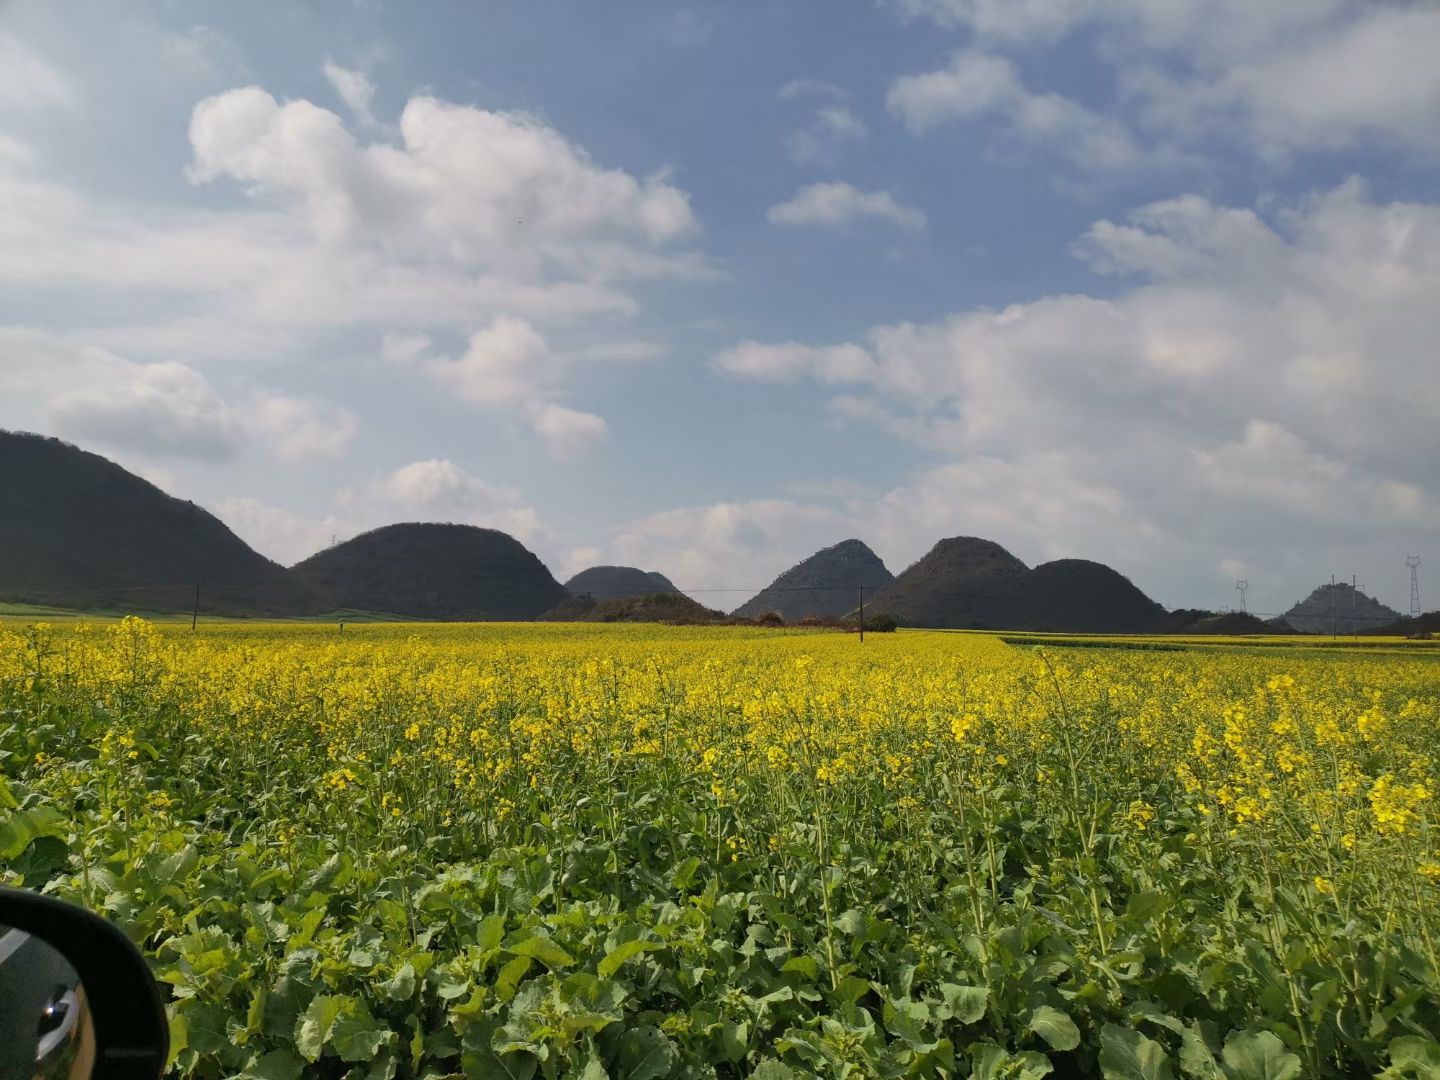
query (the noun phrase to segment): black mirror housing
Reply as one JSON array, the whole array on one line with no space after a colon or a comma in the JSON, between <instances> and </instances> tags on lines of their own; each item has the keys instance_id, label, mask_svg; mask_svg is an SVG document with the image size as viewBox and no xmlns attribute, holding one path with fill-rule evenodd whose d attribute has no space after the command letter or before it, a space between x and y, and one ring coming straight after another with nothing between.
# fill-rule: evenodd
<instances>
[{"instance_id":1,"label":"black mirror housing","mask_svg":"<svg viewBox=\"0 0 1440 1080\"><path fill-rule=\"evenodd\" d=\"M72 966L84 988L95 1040L95 1058L90 1080L156 1080L164 1074L169 1046L168 1025L157 984L141 952L118 928L101 917L75 905L30 891L0 887L0 925L32 936L60 954Z\"/></svg>"}]
</instances>

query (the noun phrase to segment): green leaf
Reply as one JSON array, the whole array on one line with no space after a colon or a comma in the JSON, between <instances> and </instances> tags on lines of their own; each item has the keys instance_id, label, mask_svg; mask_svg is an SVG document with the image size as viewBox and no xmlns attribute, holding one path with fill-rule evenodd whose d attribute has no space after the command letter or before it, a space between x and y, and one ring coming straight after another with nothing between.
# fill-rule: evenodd
<instances>
[{"instance_id":1,"label":"green leaf","mask_svg":"<svg viewBox=\"0 0 1440 1080\"><path fill-rule=\"evenodd\" d=\"M674 873L672 880L673 888L680 892L688 891L695 878L696 873L701 865L701 859L696 856L691 856L679 864Z\"/></svg>"},{"instance_id":2,"label":"green leaf","mask_svg":"<svg viewBox=\"0 0 1440 1080\"><path fill-rule=\"evenodd\" d=\"M533 963L531 957L521 956L512 959L503 966L496 979L494 987L496 995L501 1001L507 1003L514 997L520 982L528 973Z\"/></svg>"},{"instance_id":3,"label":"green leaf","mask_svg":"<svg viewBox=\"0 0 1440 1080\"><path fill-rule=\"evenodd\" d=\"M1180 1056L1180 1064L1183 1072L1196 1080L1224 1080L1224 1075L1216 1061L1213 1053L1202 1036L1197 1024L1193 1022L1183 1029Z\"/></svg>"},{"instance_id":4,"label":"green leaf","mask_svg":"<svg viewBox=\"0 0 1440 1080\"><path fill-rule=\"evenodd\" d=\"M1398 1069L1405 1075L1412 1074L1424 1080L1440 1080L1440 1043L1422 1036L1404 1036L1393 1039L1389 1046L1391 1069Z\"/></svg>"},{"instance_id":5,"label":"green leaf","mask_svg":"<svg viewBox=\"0 0 1440 1080\"><path fill-rule=\"evenodd\" d=\"M579 1080L609 1080L609 1075L597 1054L592 1053L580 1074Z\"/></svg>"},{"instance_id":6,"label":"green leaf","mask_svg":"<svg viewBox=\"0 0 1440 1080\"><path fill-rule=\"evenodd\" d=\"M597 973L602 978L610 978L628 960L647 951L652 951L663 947L660 943L636 939L621 943L607 953L597 966Z\"/></svg>"},{"instance_id":7,"label":"green leaf","mask_svg":"<svg viewBox=\"0 0 1440 1080\"><path fill-rule=\"evenodd\" d=\"M236 1080L299 1080L303 1073L305 1063L293 1050L283 1048L252 1057L238 1076Z\"/></svg>"},{"instance_id":8,"label":"green leaf","mask_svg":"<svg viewBox=\"0 0 1440 1080\"><path fill-rule=\"evenodd\" d=\"M950 983L941 983L939 989L945 1002L954 1018L965 1024L977 1023L984 1015L988 1006L989 992L988 988L961 985Z\"/></svg>"},{"instance_id":9,"label":"green leaf","mask_svg":"<svg viewBox=\"0 0 1440 1080\"><path fill-rule=\"evenodd\" d=\"M797 1074L786 1065L774 1059L767 1058L759 1063L751 1074L752 1080L796 1080Z\"/></svg>"},{"instance_id":10,"label":"green leaf","mask_svg":"<svg viewBox=\"0 0 1440 1080\"><path fill-rule=\"evenodd\" d=\"M186 878L199 862L199 851L194 845L187 844L184 848L158 861L151 871L151 875L156 882L163 885L172 883L179 879ZM247 908L256 905L250 904Z\"/></svg>"},{"instance_id":11,"label":"green leaf","mask_svg":"<svg viewBox=\"0 0 1440 1080\"><path fill-rule=\"evenodd\" d=\"M4 775L0 775L0 809L19 809L19 804L9 787Z\"/></svg>"},{"instance_id":12,"label":"green leaf","mask_svg":"<svg viewBox=\"0 0 1440 1080\"><path fill-rule=\"evenodd\" d=\"M659 1029L652 1026L631 1028L620 1038L614 1072L616 1080L656 1080L670 1076L679 1060L679 1055L671 1042Z\"/></svg>"},{"instance_id":13,"label":"green leaf","mask_svg":"<svg viewBox=\"0 0 1440 1080\"><path fill-rule=\"evenodd\" d=\"M320 995L313 999L297 1023L294 1039L297 1050L309 1062L316 1062L322 1054L325 1044L346 1000L340 996Z\"/></svg>"},{"instance_id":14,"label":"green leaf","mask_svg":"<svg viewBox=\"0 0 1440 1080\"><path fill-rule=\"evenodd\" d=\"M395 1001L409 1001L414 995L417 983L415 968L409 960L401 964L393 976L383 984L381 988L388 999Z\"/></svg>"},{"instance_id":15,"label":"green leaf","mask_svg":"<svg viewBox=\"0 0 1440 1080\"><path fill-rule=\"evenodd\" d=\"M203 1055L218 1054L228 1048L231 1042L228 1031L229 1012L222 1006L210 1004L192 1005L185 1014L188 1047Z\"/></svg>"},{"instance_id":16,"label":"green leaf","mask_svg":"<svg viewBox=\"0 0 1440 1080\"><path fill-rule=\"evenodd\" d=\"M1099 1061L1104 1076L1109 1080L1172 1080L1174 1075L1167 1055L1161 1045L1132 1029L1107 1024L1102 1028Z\"/></svg>"},{"instance_id":17,"label":"green leaf","mask_svg":"<svg viewBox=\"0 0 1440 1080\"><path fill-rule=\"evenodd\" d=\"M780 969L782 973L791 973L800 975L804 980L812 983L818 980L819 972L819 967L817 962L814 958L807 955L790 957Z\"/></svg>"},{"instance_id":18,"label":"green leaf","mask_svg":"<svg viewBox=\"0 0 1440 1080\"><path fill-rule=\"evenodd\" d=\"M476 946L483 952L490 952L498 948L503 940L506 922L506 918L502 915L491 915L482 920L476 929Z\"/></svg>"},{"instance_id":19,"label":"green leaf","mask_svg":"<svg viewBox=\"0 0 1440 1080\"><path fill-rule=\"evenodd\" d=\"M992 1043L980 1043L969 1046L969 1052L971 1059L972 1077L976 1080L996 1080L1009 1057L1004 1048Z\"/></svg>"},{"instance_id":20,"label":"green leaf","mask_svg":"<svg viewBox=\"0 0 1440 1080\"><path fill-rule=\"evenodd\" d=\"M498 1021L491 1020L484 1023L472 1024L464 1033L461 1061L465 1076L489 1080L530 1080L537 1070L538 1062L534 1054L523 1051L497 1053L492 1045L499 1028Z\"/></svg>"},{"instance_id":21,"label":"green leaf","mask_svg":"<svg viewBox=\"0 0 1440 1080\"><path fill-rule=\"evenodd\" d=\"M534 958L552 969L573 965L575 961L572 956L552 940L537 935L526 939L517 944L506 947L506 951L515 956Z\"/></svg>"},{"instance_id":22,"label":"green leaf","mask_svg":"<svg viewBox=\"0 0 1440 1080\"><path fill-rule=\"evenodd\" d=\"M1035 1009L1030 1020L1030 1030L1037 1034L1053 1049L1059 1051L1067 1051L1075 1049L1080 1043L1080 1031L1070 1016L1066 1013L1047 1005L1042 1005Z\"/></svg>"},{"instance_id":23,"label":"green leaf","mask_svg":"<svg viewBox=\"0 0 1440 1080\"><path fill-rule=\"evenodd\" d=\"M43 836L55 836L63 833L65 818L54 808L42 805L12 815L0 828L0 859L15 860L36 839Z\"/></svg>"},{"instance_id":24,"label":"green leaf","mask_svg":"<svg viewBox=\"0 0 1440 1080\"><path fill-rule=\"evenodd\" d=\"M334 1024L330 1040L341 1060L349 1062L362 1062L371 1060L386 1046L392 1042L393 1034L388 1028L380 1026L362 1002L355 1001L353 1005L344 1008Z\"/></svg>"},{"instance_id":25,"label":"green leaf","mask_svg":"<svg viewBox=\"0 0 1440 1080\"><path fill-rule=\"evenodd\" d=\"M175 1062L180 1053L188 1048L188 1025L183 1013L174 1013L168 1017L169 1047L166 1069L167 1073Z\"/></svg>"},{"instance_id":26,"label":"green leaf","mask_svg":"<svg viewBox=\"0 0 1440 1080\"><path fill-rule=\"evenodd\" d=\"M1222 1054L1227 1074L1234 1080L1293 1080L1301 1074L1302 1064L1299 1057L1287 1051L1279 1037L1268 1031L1246 1031L1231 1035L1226 1041Z\"/></svg>"}]
</instances>

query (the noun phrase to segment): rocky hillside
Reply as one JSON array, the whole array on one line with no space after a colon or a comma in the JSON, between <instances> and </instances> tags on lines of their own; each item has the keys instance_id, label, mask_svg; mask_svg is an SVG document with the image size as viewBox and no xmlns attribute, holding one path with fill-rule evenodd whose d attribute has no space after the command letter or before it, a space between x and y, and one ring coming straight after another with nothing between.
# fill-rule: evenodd
<instances>
[{"instance_id":1,"label":"rocky hillside","mask_svg":"<svg viewBox=\"0 0 1440 1080\"><path fill-rule=\"evenodd\" d=\"M1386 627L1401 620L1403 615L1345 583L1320 585L1306 599L1296 604L1282 615L1284 620L1298 631L1305 633L1328 634L1332 633L1349 634Z\"/></svg>"},{"instance_id":2,"label":"rocky hillside","mask_svg":"<svg viewBox=\"0 0 1440 1080\"><path fill-rule=\"evenodd\" d=\"M646 572L633 567L607 566L591 567L580 572L564 583L566 588L573 596L587 595L598 601L664 593L673 593L678 591L668 578L657 572Z\"/></svg>"},{"instance_id":3,"label":"rocky hillside","mask_svg":"<svg viewBox=\"0 0 1440 1080\"><path fill-rule=\"evenodd\" d=\"M103 457L52 438L0 431L0 600L90 610L149 613L190 611L198 584L201 612L237 615L298 613L310 604L284 569L251 549L218 519L197 505L173 497Z\"/></svg>"},{"instance_id":4,"label":"rocky hillside","mask_svg":"<svg viewBox=\"0 0 1440 1080\"><path fill-rule=\"evenodd\" d=\"M1163 629L1166 616L1164 609L1146 596L1125 577L1103 564L1079 559L1056 560L1031 569L998 544L982 538L956 537L943 540L866 605L868 611L892 615L902 626L1063 632L1140 633Z\"/></svg>"},{"instance_id":5,"label":"rocky hillside","mask_svg":"<svg viewBox=\"0 0 1440 1080\"><path fill-rule=\"evenodd\" d=\"M894 577L875 553L859 540L850 539L821 550L780 575L770 585L733 612L736 616L754 618L769 610L777 611L788 621L796 621L807 616L823 617L844 615L856 608L860 587L865 588L867 598L895 581Z\"/></svg>"},{"instance_id":6,"label":"rocky hillside","mask_svg":"<svg viewBox=\"0 0 1440 1080\"><path fill-rule=\"evenodd\" d=\"M466 525L406 523L376 529L314 555L293 567L293 575L329 609L349 608L390 613L417 619L477 621L535 619L570 596L535 555L504 532Z\"/></svg>"}]
</instances>

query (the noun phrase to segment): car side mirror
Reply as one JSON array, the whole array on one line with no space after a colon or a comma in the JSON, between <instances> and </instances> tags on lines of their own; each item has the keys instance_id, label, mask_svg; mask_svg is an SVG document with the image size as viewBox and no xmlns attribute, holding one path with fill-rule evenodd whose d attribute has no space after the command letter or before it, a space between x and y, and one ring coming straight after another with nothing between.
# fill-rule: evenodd
<instances>
[{"instance_id":1,"label":"car side mirror","mask_svg":"<svg viewBox=\"0 0 1440 1080\"><path fill-rule=\"evenodd\" d=\"M142 954L117 927L85 909L34 892L0 887L0 1078L32 1080L155 1080L164 1072L169 1045L168 1028L157 985Z\"/></svg>"}]
</instances>

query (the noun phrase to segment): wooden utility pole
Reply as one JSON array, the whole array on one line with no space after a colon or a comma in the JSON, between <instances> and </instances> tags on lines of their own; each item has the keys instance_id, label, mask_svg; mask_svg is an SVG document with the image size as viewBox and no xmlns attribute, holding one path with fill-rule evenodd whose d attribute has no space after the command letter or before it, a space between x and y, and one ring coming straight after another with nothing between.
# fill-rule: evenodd
<instances>
[{"instance_id":1,"label":"wooden utility pole","mask_svg":"<svg viewBox=\"0 0 1440 1080\"><path fill-rule=\"evenodd\" d=\"M192 632L196 632L198 619L198 607L200 595L200 586L198 583L195 587L193 607L192 608Z\"/></svg>"},{"instance_id":2,"label":"wooden utility pole","mask_svg":"<svg viewBox=\"0 0 1440 1080\"><path fill-rule=\"evenodd\" d=\"M859 608L859 629L860 641L863 645L864 635L864 593L863 586L858 586Z\"/></svg>"}]
</instances>

